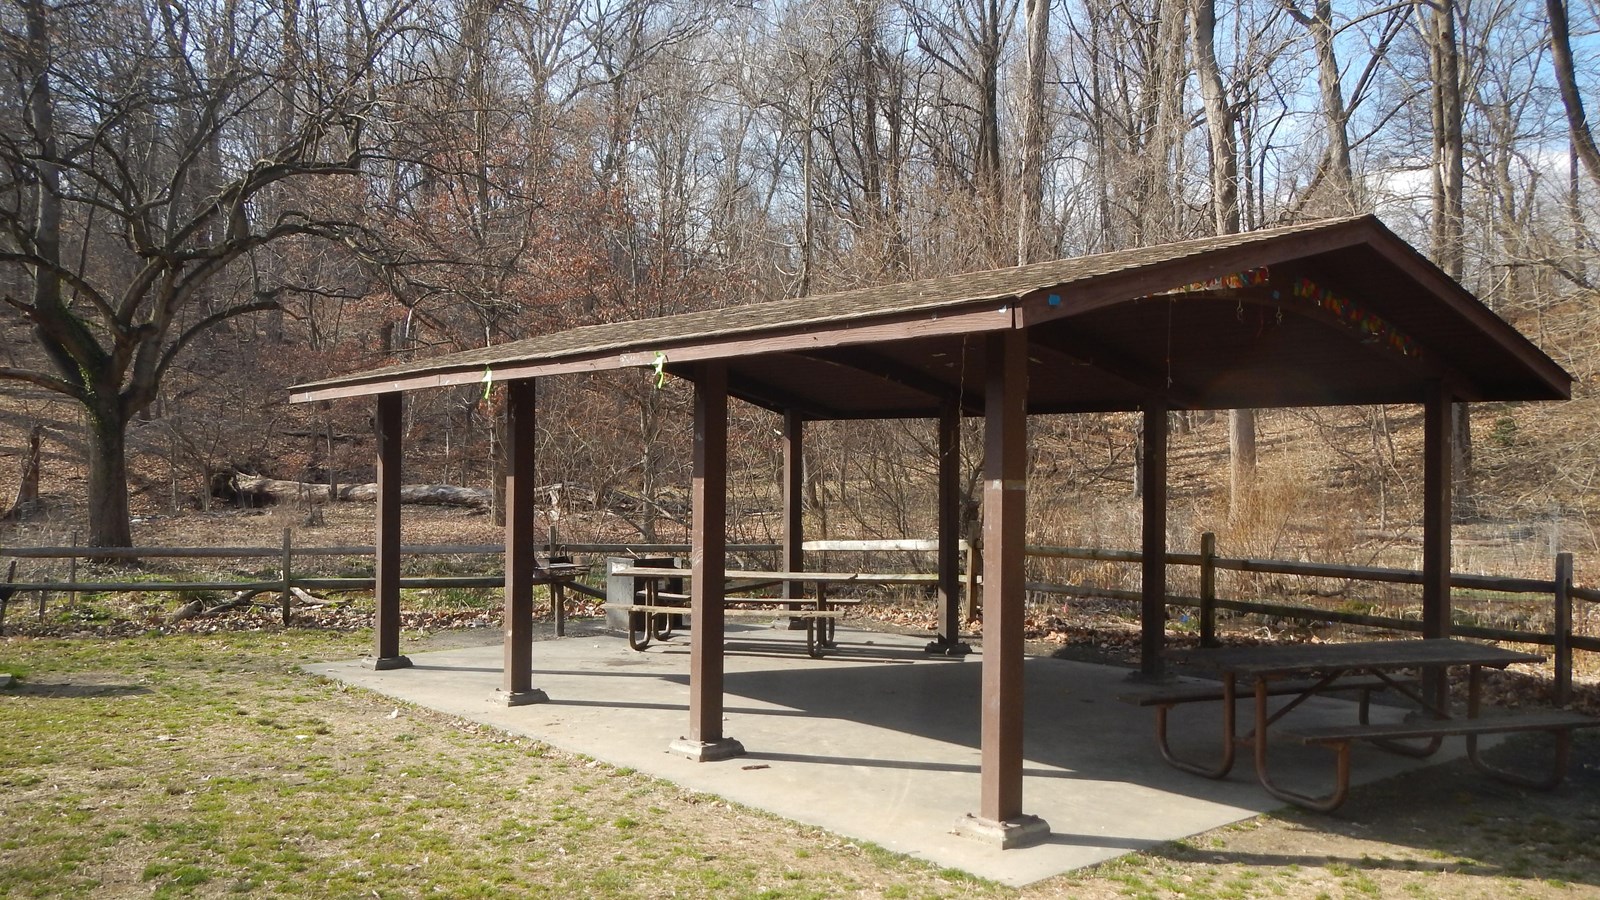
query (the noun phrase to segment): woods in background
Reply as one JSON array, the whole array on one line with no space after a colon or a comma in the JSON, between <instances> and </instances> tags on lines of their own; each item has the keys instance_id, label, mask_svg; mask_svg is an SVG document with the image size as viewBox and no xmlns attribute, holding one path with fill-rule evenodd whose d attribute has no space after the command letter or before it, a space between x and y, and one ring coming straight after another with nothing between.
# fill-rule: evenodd
<instances>
[{"instance_id":1,"label":"woods in background","mask_svg":"<svg viewBox=\"0 0 1600 900\"><path fill-rule=\"evenodd\" d=\"M1448 0L1426 3L1313 0L1066 0L776 0L723 5L673 0L294 0L279 3L2 0L0 18L0 290L7 317L0 381L15 396L57 395L82 410L94 544L127 543L125 451L160 458L133 486L205 502L214 476L232 467L292 480L367 481L366 407L285 408L283 387L318 376L588 324L808 294L1373 210L1561 360L1583 355L1575 335L1593 331L1597 159L1584 105L1600 88L1594 0ZM685 396L640 377L561 377L541 386L541 477L632 499L625 515L651 538L686 462L663 436L685 428ZM497 394L465 387L418 394L407 411L414 480L484 486L498 479ZM852 444L881 462L915 458L920 440L895 426L853 427ZM1254 427L1235 422L1236 460L1247 462ZM819 428L819 461L843 437ZM1047 421L1037 427L1064 436L1083 426ZM771 428L752 412L743 428Z\"/></svg>"}]
</instances>

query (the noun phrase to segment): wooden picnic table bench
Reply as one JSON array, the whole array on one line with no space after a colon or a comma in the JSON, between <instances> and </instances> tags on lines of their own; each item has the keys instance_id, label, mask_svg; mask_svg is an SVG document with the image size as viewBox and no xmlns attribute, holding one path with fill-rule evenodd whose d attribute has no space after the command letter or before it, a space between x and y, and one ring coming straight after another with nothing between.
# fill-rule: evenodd
<instances>
[{"instance_id":1,"label":"wooden picnic table bench","mask_svg":"<svg viewBox=\"0 0 1600 900\"><path fill-rule=\"evenodd\" d=\"M1210 778L1223 778L1233 767L1238 737L1234 733L1234 722L1229 713L1224 712L1226 737L1220 761L1208 765L1183 759L1171 750L1169 739L1169 715L1174 706L1185 704L1220 702L1227 698L1226 686L1219 682L1198 682L1171 685L1119 695L1119 701L1136 705L1156 708L1156 734L1159 750L1164 760L1176 768ZM1373 693L1389 687L1394 680L1373 676L1343 679L1335 685L1322 686L1323 693L1344 692L1359 692L1358 718L1361 723L1369 722L1370 699ZM1298 696L1317 689L1320 684L1316 679L1274 680L1267 685L1268 696Z\"/></svg>"},{"instance_id":2,"label":"wooden picnic table bench","mask_svg":"<svg viewBox=\"0 0 1600 900\"><path fill-rule=\"evenodd\" d=\"M1446 736L1465 736L1472 765L1490 776L1524 787L1553 788L1566 776L1572 729L1600 726L1600 719L1562 711L1536 711L1482 715L1482 669L1543 661L1543 656L1459 640L1428 639L1183 650L1168 652L1168 658L1219 673L1224 746L1221 762L1211 768L1174 758L1167 747L1164 715L1174 704L1216 697L1215 690L1198 690L1161 697L1159 691L1151 692L1154 699L1135 701L1158 708L1158 737L1164 758L1176 767L1212 778L1221 778L1231 769L1236 745L1246 742L1253 746L1257 779L1274 797L1317 811L1330 811L1340 806L1348 794L1351 742L1362 739L1388 751L1423 757L1436 751ZM1324 745L1337 752L1335 782L1332 792L1319 796L1282 788L1273 782L1268 769L1268 741L1274 735L1303 743ZM1479 757L1476 739L1482 735L1545 731L1555 738L1555 759L1547 777L1532 778L1489 766ZM1363 691L1359 722L1347 725L1305 728L1270 728L1312 696L1347 689ZM1448 696L1424 697L1418 690L1418 680L1402 673L1458 666L1469 667L1469 692L1465 718L1452 716ZM1415 702L1418 712L1404 723L1369 722L1367 696L1381 685ZM1248 735L1238 736L1235 725L1236 685L1240 677L1252 682L1255 727ZM1290 702L1273 711L1267 701L1274 696L1291 696ZM1422 746L1398 743L1407 740L1425 740Z\"/></svg>"},{"instance_id":3,"label":"wooden picnic table bench","mask_svg":"<svg viewBox=\"0 0 1600 900\"><path fill-rule=\"evenodd\" d=\"M824 649L836 646L836 620L843 615L842 607L860 604L860 599L829 597L826 586L840 584L909 584L936 583L935 575L734 570L724 573L730 591L744 591L792 583L811 583L817 585L813 598L766 598L730 596L724 598L724 616L739 618L772 617L774 610L784 617L805 621L807 634L807 653L819 659ZM644 582L643 601L620 606L629 612L629 644L635 650L647 649L652 639L663 640L669 638L676 618L690 614L688 594L660 592L659 584L665 580L693 578L691 570L654 566L617 566L609 574L635 578Z\"/></svg>"}]
</instances>

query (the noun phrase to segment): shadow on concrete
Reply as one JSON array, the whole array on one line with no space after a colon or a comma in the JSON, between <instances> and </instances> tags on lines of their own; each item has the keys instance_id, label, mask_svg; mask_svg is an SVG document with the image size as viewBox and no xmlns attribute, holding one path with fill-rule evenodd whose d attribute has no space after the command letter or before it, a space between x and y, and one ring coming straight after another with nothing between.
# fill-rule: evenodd
<instances>
[{"instance_id":1,"label":"shadow on concrete","mask_svg":"<svg viewBox=\"0 0 1600 900\"><path fill-rule=\"evenodd\" d=\"M792 762L825 765L901 769L932 772L953 772L978 775L981 767L976 764L959 764L941 763L925 760L907 760L786 753L762 751L748 751L739 759L743 760ZM1024 767L1023 774L1028 777L1082 780L1085 776L1080 773L1062 770ZM798 712L790 715L803 715Z\"/></svg>"}]
</instances>

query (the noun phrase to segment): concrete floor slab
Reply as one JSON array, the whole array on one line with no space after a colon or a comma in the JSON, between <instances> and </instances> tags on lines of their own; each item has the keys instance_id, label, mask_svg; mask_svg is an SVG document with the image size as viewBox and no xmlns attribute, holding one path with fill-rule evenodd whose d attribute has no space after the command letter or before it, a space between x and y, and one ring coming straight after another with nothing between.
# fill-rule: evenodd
<instances>
[{"instance_id":1,"label":"concrete floor slab","mask_svg":"<svg viewBox=\"0 0 1600 900\"><path fill-rule=\"evenodd\" d=\"M306 666L307 671L528 737L932 862L1016 886L1254 816L1280 805L1259 787L1246 753L1227 780L1213 781L1176 771L1161 761L1154 743L1154 712L1115 700L1132 689L1127 669L1045 658L1026 660L1024 811L1048 822L1051 836L1038 846L1002 851L955 833L957 820L978 808L980 653L962 659L926 656L921 638L840 628L840 650L819 661L805 656L802 632L729 625L724 733L744 744L744 757L698 764L667 750L688 726L688 647L686 638L634 652L620 636L599 635L538 642L534 648L534 685L549 694L549 703L510 708L496 701L501 672L500 644L412 654L412 668L376 673L355 660ZM1317 793L1332 783L1333 754L1319 748L1285 746L1273 762L1278 783ZM1220 747L1220 720L1213 705L1195 704L1173 713L1174 745L1201 759L1213 757ZM1381 779L1418 765L1418 761L1357 748L1354 769L1357 782ZM1351 722L1352 703L1319 697L1295 715Z\"/></svg>"}]
</instances>

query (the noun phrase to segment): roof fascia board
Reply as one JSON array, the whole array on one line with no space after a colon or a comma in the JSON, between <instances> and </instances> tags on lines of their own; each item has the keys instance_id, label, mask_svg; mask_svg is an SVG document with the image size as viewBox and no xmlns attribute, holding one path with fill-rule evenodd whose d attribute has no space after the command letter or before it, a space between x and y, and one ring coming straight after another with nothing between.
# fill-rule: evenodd
<instances>
[{"instance_id":1,"label":"roof fascia board","mask_svg":"<svg viewBox=\"0 0 1600 900\"><path fill-rule=\"evenodd\" d=\"M462 384L509 381L551 375L654 366L660 353L672 364L738 357L757 354L801 351L958 334L976 334L1016 327L1015 301L985 299L980 307L966 305L955 311L925 311L909 317L897 316L870 324L845 322L819 330L815 326L769 335L749 335L684 344L664 345L657 349L622 349L565 359L530 360L485 365L481 363L385 378L381 370L365 378L291 390L290 401L300 403Z\"/></svg>"}]
</instances>

